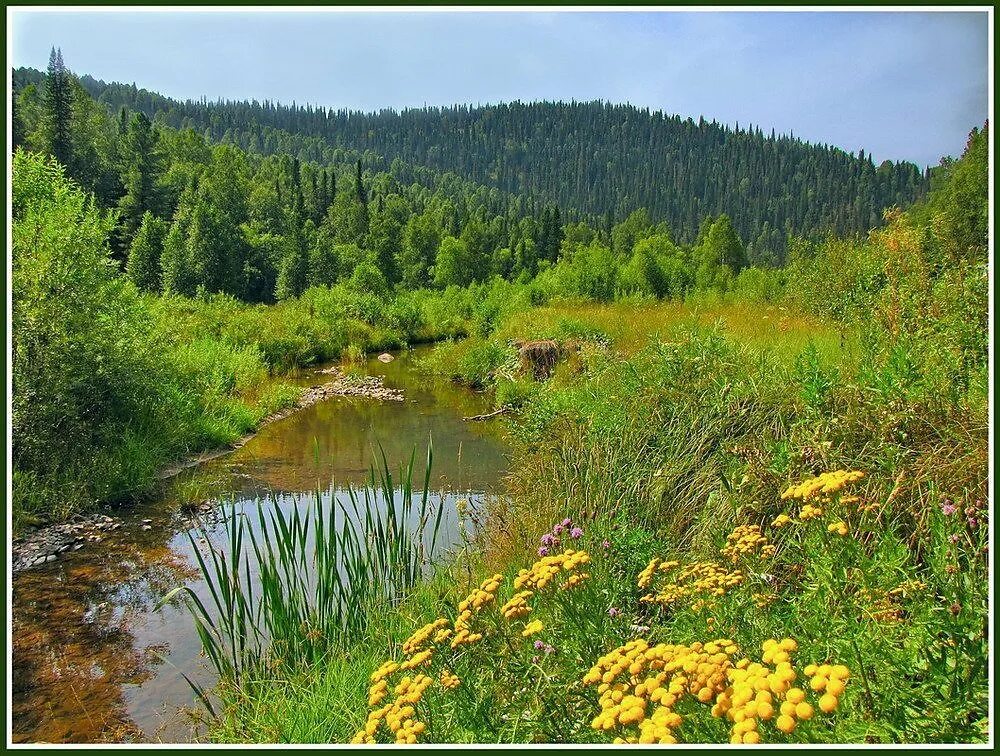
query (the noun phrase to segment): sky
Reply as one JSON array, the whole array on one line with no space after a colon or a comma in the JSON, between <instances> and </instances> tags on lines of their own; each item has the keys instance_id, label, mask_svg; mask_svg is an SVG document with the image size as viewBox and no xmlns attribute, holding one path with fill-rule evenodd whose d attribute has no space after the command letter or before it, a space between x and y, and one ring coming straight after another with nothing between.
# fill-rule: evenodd
<instances>
[{"instance_id":1,"label":"sky","mask_svg":"<svg viewBox=\"0 0 1000 756\"><path fill-rule=\"evenodd\" d=\"M968 132L988 116L988 15L984 12L704 12L271 12L49 12L8 9L11 65L45 69L51 46L61 47L67 67L102 80L128 82L176 98L266 99L364 110L520 100L601 100L630 103L688 117L759 126L855 152L862 148L878 160L911 160L922 167L962 153Z\"/></svg>"}]
</instances>

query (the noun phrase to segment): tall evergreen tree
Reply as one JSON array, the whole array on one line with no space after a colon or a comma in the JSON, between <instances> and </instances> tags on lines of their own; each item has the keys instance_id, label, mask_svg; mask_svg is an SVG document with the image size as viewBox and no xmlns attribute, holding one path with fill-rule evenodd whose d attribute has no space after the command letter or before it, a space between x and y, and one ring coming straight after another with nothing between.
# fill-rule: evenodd
<instances>
[{"instance_id":1,"label":"tall evergreen tree","mask_svg":"<svg viewBox=\"0 0 1000 756\"><path fill-rule=\"evenodd\" d=\"M122 182L126 192L119 202L119 227L116 240L120 250L126 249L132 242L147 211L155 213L160 211L158 184L161 172L160 163L157 153L157 135L148 118L142 113L135 113L129 121L121 143Z\"/></svg>"},{"instance_id":2,"label":"tall evergreen tree","mask_svg":"<svg viewBox=\"0 0 1000 756\"><path fill-rule=\"evenodd\" d=\"M168 231L168 224L147 210L143 215L141 224L129 250L126 272L139 289L157 293L161 287L161 263L164 241Z\"/></svg>"},{"instance_id":3,"label":"tall evergreen tree","mask_svg":"<svg viewBox=\"0 0 1000 756\"><path fill-rule=\"evenodd\" d=\"M46 133L48 151L63 165L69 169L73 167L72 134L72 96L70 74L64 63L60 49L52 48L49 61L44 93L44 125Z\"/></svg>"}]
</instances>

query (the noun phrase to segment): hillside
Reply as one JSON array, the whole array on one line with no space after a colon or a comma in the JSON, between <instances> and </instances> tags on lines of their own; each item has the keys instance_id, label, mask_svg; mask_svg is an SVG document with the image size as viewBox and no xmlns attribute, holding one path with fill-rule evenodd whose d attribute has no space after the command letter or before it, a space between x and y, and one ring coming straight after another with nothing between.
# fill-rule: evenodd
<instances>
[{"instance_id":1,"label":"hillside","mask_svg":"<svg viewBox=\"0 0 1000 756\"><path fill-rule=\"evenodd\" d=\"M788 234L814 236L864 233L881 223L882 210L895 204L906 206L926 193L927 179L913 163L875 163L863 152L856 156L831 146L810 144L792 136L765 134L757 127L730 129L712 121L684 119L657 111L607 103L518 102L477 107L463 105L371 113L252 101L177 101L132 85L102 82L85 75L79 80L95 99L115 111L124 107L176 128L193 127L214 141L231 142L249 151L270 154L296 149L301 160L315 160L320 146L360 153L373 165L400 160L411 165L453 174L503 191L557 204L568 218L601 218L606 226L643 207L655 221L666 221L678 242L693 242L705 216L727 213L747 246L750 262L781 263ZM17 69L14 84L40 82L44 74L30 69Z\"/></svg>"}]
</instances>

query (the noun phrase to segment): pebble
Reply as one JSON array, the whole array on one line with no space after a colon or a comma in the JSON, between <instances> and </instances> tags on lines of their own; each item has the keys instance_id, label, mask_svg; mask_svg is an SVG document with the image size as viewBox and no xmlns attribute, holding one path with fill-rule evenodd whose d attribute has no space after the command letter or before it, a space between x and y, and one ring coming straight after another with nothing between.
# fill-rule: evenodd
<instances>
[{"instance_id":1,"label":"pebble","mask_svg":"<svg viewBox=\"0 0 1000 756\"><path fill-rule=\"evenodd\" d=\"M69 522L39 528L35 527L27 529L22 537L12 543L12 569L14 573L54 561L62 554L78 550L88 543L100 542L103 538L103 533L120 529L122 522L107 515L96 514L88 516L80 516Z\"/></svg>"}]
</instances>

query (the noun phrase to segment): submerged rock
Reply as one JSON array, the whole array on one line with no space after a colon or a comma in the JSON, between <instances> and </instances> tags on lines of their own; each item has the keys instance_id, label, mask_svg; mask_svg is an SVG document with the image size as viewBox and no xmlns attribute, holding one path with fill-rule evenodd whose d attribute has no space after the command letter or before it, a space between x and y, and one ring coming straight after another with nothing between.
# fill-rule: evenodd
<instances>
[{"instance_id":1,"label":"submerged rock","mask_svg":"<svg viewBox=\"0 0 1000 756\"><path fill-rule=\"evenodd\" d=\"M79 549L89 542L99 542L102 538L100 532L119 529L121 521L106 515L98 514L78 517L72 521L34 529L12 542L12 571L16 573L26 569L39 566L57 560L59 556Z\"/></svg>"}]
</instances>

